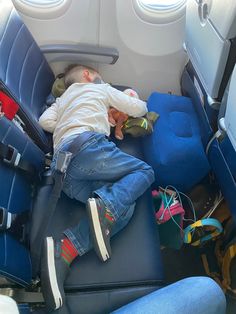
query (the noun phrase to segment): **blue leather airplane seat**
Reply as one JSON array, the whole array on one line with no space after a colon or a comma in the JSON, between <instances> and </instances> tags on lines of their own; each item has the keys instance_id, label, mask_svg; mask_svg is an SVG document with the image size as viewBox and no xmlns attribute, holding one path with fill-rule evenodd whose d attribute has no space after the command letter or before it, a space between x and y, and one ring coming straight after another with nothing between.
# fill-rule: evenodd
<instances>
[{"instance_id":1,"label":"blue leather airplane seat","mask_svg":"<svg viewBox=\"0 0 236 314\"><path fill-rule=\"evenodd\" d=\"M19 214L26 211L31 212L32 208L32 188L30 179L23 173L19 169L11 167L9 164L0 160L0 167L1 187L0 192L0 206L2 211L6 211L12 214ZM0 274L5 277L12 280L17 283L24 286L28 285L31 281L31 262L28 248L24 244L20 243L20 239L13 235L9 229L5 230L5 226L3 226L3 230L0 231ZM44 153L20 130L11 122L4 117L0 117L0 141L5 144L14 146L21 155L23 159L28 161L40 172L42 171L44 164Z\"/></svg>"},{"instance_id":2,"label":"blue leather airplane seat","mask_svg":"<svg viewBox=\"0 0 236 314\"><path fill-rule=\"evenodd\" d=\"M135 213L129 225L112 241L113 256L110 262L104 264L100 262L93 252L77 260L73 264L70 275L66 283L66 290L72 313L84 313L89 306L89 313L108 312L118 307L154 290L163 285L163 272L160 247L157 228L155 221L150 190L137 201ZM10 138L3 135L2 139L18 147L23 140L26 144L24 148L25 156L36 163L40 169L44 152L50 151L51 147L48 138L37 122L39 116L45 108L44 101L49 93L54 77L39 48L16 12L11 6L9 1L4 1L4 6L0 7L0 78L2 86L16 101L20 106L19 114L26 126L27 132L39 147L38 149L29 139L28 135L16 128L12 122L7 122L13 131ZM84 213L84 206L77 202L70 200L64 195L60 200L50 227L50 234L61 236L62 231L68 226L77 222ZM12 195L12 210L17 210L22 201L22 208L31 207L32 201L32 194L26 183L16 179L15 184L16 194ZM14 274L15 268L20 272L18 276L25 284L31 282L31 261L29 257L29 252L26 248L24 252L24 266L21 267L22 259L18 258L16 263L14 258L14 268L8 272ZM132 141L128 139L122 143L131 154L135 154L140 148L138 141ZM13 239L15 247L7 246L11 254L19 254L21 245L18 240ZM48 194L46 193L37 198L42 202L43 207L47 211ZM13 180L19 176L11 178L11 169L6 168L5 173L6 180ZM43 223L47 217L47 212L42 211L42 216L38 223ZM10 193L12 189L8 189L0 198L4 200ZM2 262L7 267L11 265L12 258L6 262L3 256ZM24 268L28 276L20 274ZM34 157L34 151L38 153L38 158ZM2 206L7 206L6 201Z\"/></svg>"},{"instance_id":3,"label":"blue leather airplane seat","mask_svg":"<svg viewBox=\"0 0 236 314\"><path fill-rule=\"evenodd\" d=\"M38 118L45 109L45 100L51 89L52 84L54 80L54 76L47 62L33 38L16 11L13 7L11 1L3 1L0 6L0 89L3 89L9 93L20 106L19 116L25 125L25 129L32 139L46 152L51 151L51 145L47 136L38 123Z\"/></svg>"},{"instance_id":4,"label":"blue leather airplane seat","mask_svg":"<svg viewBox=\"0 0 236 314\"><path fill-rule=\"evenodd\" d=\"M127 226L117 235L112 240L112 258L106 263L101 263L96 254L92 251L85 255L76 259L72 264L70 273L65 285L67 300L72 313L77 309L77 313L107 313L126 303L163 286L163 268L157 226L155 221L152 201L150 191L147 191L144 195L137 200L135 211L131 220ZM75 200L69 199L66 195L62 194L50 223L50 227L47 231L47 236L52 236L56 239L60 239L64 230L71 226L75 226L86 214L85 205ZM48 217L48 209L46 205L51 191L52 187L49 185L40 187L35 204L33 217L37 218L32 221L31 239L36 239L39 228L45 221L45 217ZM126 140L118 143L122 150L137 157L142 158L140 140L127 137ZM37 255L33 265L34 275L37 275ZM35 241L36 248L38 250L37 241Z\"/></svg>"},{"instance_id":5,"label":"blue leather airplane seat","mask_svg":"<svg viewBox=\"0 0 236 314\"><path fill-rule=\"evenodd\" d=\"M85 256L77 259L72 265L71 272L65 286L70 306L71 312L75 314L75 309L79 309L76 313L96 313L99 304L99 312L109 312L141 296L149 293L163 286L163 269L157 227L155 222L152 202L149 190L137 202L135 213L127 227L118 235L112 239L112 248L113 252L112 259L106 263L101 263L93 251ZM0 233L0 245L1 249L0 262L0 274L22 286L28 286L32 280L30 252L28 245L20 244L20 239L14 236L7 230ZM31 180L18 169L14 169L7 164L0 162L0 174L4 183L0 192L0 206L12 213L20 213L26 210L32 211L32 197ZM32 163L40 173L44 166L44 153L30 140L28 136L5 117L0 117L0 141L5 144L9 144L18 149L24 159ZM85 209L83 205L62 195L51 223L49 234L57 238L61 236L64 229L78 222L85 215ZM122 142L122 149L129 153L141 158L140 146L138 142L128 138L126 141ZM47 217L47 198L40 201L45 205L41 207L42 213L41 219L37 222L42 225Z\"/></svg>"},{"instance_id":6,"label":"blue leather airplane seat","mask_svg":"<svg viewBox=\"0 0 236 314\"><path fill-rule=\"evenodd\" d=\"M210 168L201 139L200 128L193 105L190 98L173 95L157 93L155 92L148 98L148 110L157 112L160 116L154 126L154 131L150 136L143 138L143 144L145 156L145 160L152 166L155 172L156 181L156 185L163 186L172 185L181 191L188 191L197 183L206 176Z\"/></svg>"},{"instance_id":7,"label":"blue leather airplane seat","mask_svg":"<svg viewBox=\"0 0 236 314\"><path fill-rule=\"evenodd\" d=\"M225 7L225 3L216 0L212 0L211 4L198 2L194 0L189 0L187 4L186 13L186 35L185 42L188 55L190 60L184 70L181 80L181 86L183 94L190 97L193 103L197 116L200 128L201 136L211 167L225 198L228 203L234 217L236 218L236 202L235 198L236 188L235 178L236 174L236 149L235 136L236 132L235 127L235 89L236 83L235 64L236 56L235 52L236 38L235 18L236 6L235 2L231 3L229 9L225 14L225 18L222 21L220 13ZM202 13L205 10L207 14ZM211 45L207 45L210 41Z\"/></svg>"},{"instance_id":8,"label":"blue leather airplane seat","mask_svg":"<svg viewBox=\"0 0 236 314\"><path fill-rule=\"evenodd\" d=\"M216 178L222 192L236 221L236 201L235 197L236 189L236 153L233 145L227 134L227 130L222 131L225 134L218 139L216 138L212 141L210 140L214 137L214 132L211 125L209 118L211 109L207 104L208 98L206 91L200 81L198 82L201 89L201 93L203 100L200 98L199 91L194 83L194 78L196 74L191 64L188 64L182 75L181 84L183 94L189 96L193 103L197 116L203 145L205 150L207 150L207 156L212 170ZM218 121L217 128L220 127ZM208 143L212 144L208 147ZM222 102L224 101L224 96ZM225 90L226 94L227 90Z\"/></svg>"},{"instance_id":9,"label":"blue leather airplane seat","mask_svg":"<svg viewBox=\"0 0 236 314\"><path fill-rule=\"evenodd\" d=\"M236 201L235 197L236 191L236 139L236 110L235 106L236 92L236 67L234 67L233 73L231 79L229 83L222 101L223 115L220 111L219 124L219 129L211 141L208 146L208 156L214 173L216 177L225 198L229 205L232 214L236 222Z\"/></svg>"},{"instance_id":10,"label":"blue leather airplane seat","mask_svg":"<svg viewBox=\"0 0 236 314\"><path fill-rule=\"evenodd\" d=\"M76 313L109 313L123 304L129 303L140 295L145 295L163 286L164 279L162 261L156 222L155 221L152 201L149 189L144 195L137 200L134 214L128 225L111 240L112 256L108 262L102 263L93 251L81 257L79 257L73 262L69 276L65 284L65 288L67 292L67 302L72 314L74 309L78 309ZM81 218L85 216L85 205L76 201L70 200L64 195L58 204L49 232L59 239L64 228L76 224ZM143 157L141 150L140 140L127 137L125 141L118 142L118 144L122 150L139 158Z\"/></svg>"}]
</instances>

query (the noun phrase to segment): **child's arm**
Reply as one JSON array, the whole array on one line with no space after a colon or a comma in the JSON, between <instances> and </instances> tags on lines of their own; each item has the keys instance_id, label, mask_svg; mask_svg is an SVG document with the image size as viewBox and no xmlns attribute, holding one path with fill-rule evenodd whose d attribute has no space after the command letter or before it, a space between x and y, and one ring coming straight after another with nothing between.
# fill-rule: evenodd
<instances>
[{"instance_id":1,"label":"child's arm","mask_svg":"<svg viewBox=\"0 0 236 314\"><path fill-rule=\"evenodd\" d=\"M140 117L146 114L147 113L147 109L146 102L143 101L139 99L132 97L131 97L116 89L108 85L107 87L108 99L110 106L111 106L124 113L128 114L129 116L136 117Z\"/></svg>"},{"instance_id":2,"label":"child's arm","mask_svg":"<svg viewBox=\"0 0 236 314\"><path fill-rule=\"evenodd\" d=\"M41 115L39 119L39 123L44 130L49 132L52 133L54 132L56 126L58 113L58 104L55 102Z\"/></svg>"}]
</instances>

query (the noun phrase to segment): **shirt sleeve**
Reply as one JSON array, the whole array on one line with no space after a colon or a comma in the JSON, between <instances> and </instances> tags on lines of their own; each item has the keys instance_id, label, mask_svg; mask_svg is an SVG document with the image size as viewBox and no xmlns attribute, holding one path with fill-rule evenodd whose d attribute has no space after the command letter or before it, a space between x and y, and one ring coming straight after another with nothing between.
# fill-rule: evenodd
<instances>
[{"instance_id":1,"label":"shirt sleeve","mask_svg":"<svg viewBox=\"0 0 236 314\"><path fill-rule=\"evenodd\" d=\"M146 102L143 101L139 99L132 97L131 97L120 91L108 85L107 88L108 97L108 101L110 106L115 108L120 111L127 114L132 117L140 117L146 114L147 113L147 109Z\"/></svg>"},{"instance_id":2,"label":"shirt sleeve","mask_svg":"<svg viewBox=\"0 0 236 314\"><path fill-rule=\"evenodd\" d=\"M55 102L41 115L39 119L39 123L44 130L49 132L52 133L54 132L57 122L58 114L58 106L57 102Z\"/></svg>"}]
</instances>

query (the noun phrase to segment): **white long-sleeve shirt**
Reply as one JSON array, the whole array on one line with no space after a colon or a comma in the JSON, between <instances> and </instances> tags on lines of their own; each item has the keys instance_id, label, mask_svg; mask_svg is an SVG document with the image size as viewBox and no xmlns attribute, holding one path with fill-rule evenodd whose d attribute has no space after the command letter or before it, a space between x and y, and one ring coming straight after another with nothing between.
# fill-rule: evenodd
<instances>
[{"instance_id":1,"label":"white long-sleeve shirt","mask_svg":"<svg viewBox=\"0 0 236 314\"><path fill-rule=\"evenodd\" d=\"M68 137L82 133L86 131L92 131L110 136L110 126L108 120L108 108L113 107L133 117L140 117L146 114L147 110L146 103L142 100L131 97L116 89L107 84L81 83L75 83L68 88L61 97L57 98L55 103L44 112L39 119L39 123L44 130L53 133L54 148L55 148Z\"/></svg>"}]
</instances>

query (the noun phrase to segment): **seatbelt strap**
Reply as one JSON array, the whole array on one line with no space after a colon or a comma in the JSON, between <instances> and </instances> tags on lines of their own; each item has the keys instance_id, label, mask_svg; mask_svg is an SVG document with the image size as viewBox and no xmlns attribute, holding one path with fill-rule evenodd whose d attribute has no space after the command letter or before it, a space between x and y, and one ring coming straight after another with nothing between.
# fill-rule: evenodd
<instances>
[{"instance_id":1,"label":"seatbelt strap","mask_svg":"<svg viewBox=\"0 0 236 314\"><path fill-rule=\"evenodd\" d=\"M95 133L91 131L87 131L80 134L72 141L73 142L69 145L68 150L68 151L72 153L72 155L74 155L79 151L83 144L89 140L94 134Z\"/></svg>"},{"instance_id":2,"label":"seatbelt strap","mask_svg":"<svg viewBox=\"0 0 236 314\"><path fill-rule=\"evenodd\" d=\"M56 162L55 169L55 170L52 177L54 186L53 187L48 204L48 210L50 213L50 217L53 215L56 205L61 193L63 185L63 183L66 173L67 168L70 162L72 157L75 153L77 149L83 145L91 136L93 132L85 132L82 136L80 135L74 140L68 149L68 151L59 151Z\"/></svg>"},{"instance_id":3,"label":"seatbelt strap","mask_svg":"<svg viewBox=\"0 0 236 314\"><path fill-rule=\"evenodd\" d=\"M46 181L54 185L48 202L47 205L48 211L47 209L48 217L48 226L54 213L58 200L60 197L67 168L70 162L73 155L79 147L81 147L91 136L92 132L85 132L82 137L78 136L72 143L68 149L68 151L59 151L56 162L55 169L53 175Z\"/></svg>"},{"instance_id":4,"label":"seatbelt strap","mask_svg":"<svg viewBox=\"0 0 236 314\"><path fill-rule=\"evenodd\" d=\"M33 263L33 272L35 277L39 270L40 261L44 237L50 236L50 226L57 204L60 197L67 168L72 158L86 141L92 136L93 132L88 131L83 133L75 138L69 147L67 151L59 151L56 160L55 171L47 177L45 178L43 186L48 185L53 185L48 198L46 205L44 201L40 206L36 206L37 210L33 212L33 221L37 222L42 219L42 215L40 214L46 210L41 206L45 206L47 209L47 216L45 220L40 224L35 235L34 234L34 239L31 239L31 255Z\"/></svg>"},{"instance_id":5,"label":"seatbelt strap","mask_svg":"<svg viewBox=\"0 0 236 314\"><path fill-rule=\"evenodd\" d=\"M72 158L76 151L80 147L91 137L92 133L93 132L85 132L82 136L78 136L72 143L68 149L68 151L59 151L57 158L54 172L50 179L47 179L47 181L54 185L47 205L48 211L47 209L48 217L48 226L54 213L58 200L60 197L63 186L63 182L66 175L66 171Z\"/></svg>"},{"instance_id":6,"label":"seatbelt strap","mask_svg":"<svg viewBox=\"0 0 236 314\"><path fill-rule=\"evenodd\" d=\"M1 142L0 143L0 157L3 161L5 163L10 167L19 169L34 178L36 177L37 173L33 165L29 162L23 159L22 160L22 156L16 148L8 144L8 145Z\"/></svg>"},{"instance_id":7,"label":"seatbelt strap","mask_svg":"<svg viewBox=\"0 0 236 314\"><path fill-rule=\"evenodd\" d=\"M33 221L38 224L38 219L42 220L35 235L33 240L31 242L31 255L33 263L33 272L36 276L39 270L41 254L42 250L43 242L46 237L50 235L50 226L57 204L58 200L60 197L67 168L70 162L73 153L66 151L59 151L56 163L55 170L46 180L46 185L51 185L52 189L49 195L49 199L45 199L46 203L44 201L38 208L36 205L37 211L33 213ZM43 217L41 212L45 212L47 216ZM46 212L44 211L46 207Z\"/></svg>"}]
</instances>

